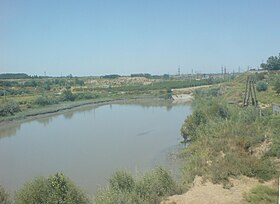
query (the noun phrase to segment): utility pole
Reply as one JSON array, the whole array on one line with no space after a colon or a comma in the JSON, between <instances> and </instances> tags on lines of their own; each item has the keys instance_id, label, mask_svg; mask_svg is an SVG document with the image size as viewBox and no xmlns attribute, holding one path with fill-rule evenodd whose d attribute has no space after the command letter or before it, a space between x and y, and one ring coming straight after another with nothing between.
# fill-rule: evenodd
<instances>
[{"instance_id":1,"label":"utility pole","mask_svg":"<svg viewBox=\"0 0 280 204\"><path fill-rule=\"evenodd\" d=\"M178 76L180 76L180 65L178 65Z\"/></svg>"}]
</instances>

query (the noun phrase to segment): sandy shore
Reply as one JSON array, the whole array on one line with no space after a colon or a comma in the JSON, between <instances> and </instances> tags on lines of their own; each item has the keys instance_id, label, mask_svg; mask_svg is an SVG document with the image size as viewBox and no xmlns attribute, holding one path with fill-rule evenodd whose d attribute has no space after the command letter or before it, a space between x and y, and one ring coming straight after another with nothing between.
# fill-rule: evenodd
<instances>
[{"instance_id":1,"label":"sandy shore","mask_svg":"<svg viewBox=\"0 0 280 204\"><path fill-rule=\"evenodd\" d=\"M172 95L172 99L173 99L172 103L182 103L189 102L193 101L194 97L193 98L192 94L179 94L177 95Z\"/></svg>"}]
</instances>

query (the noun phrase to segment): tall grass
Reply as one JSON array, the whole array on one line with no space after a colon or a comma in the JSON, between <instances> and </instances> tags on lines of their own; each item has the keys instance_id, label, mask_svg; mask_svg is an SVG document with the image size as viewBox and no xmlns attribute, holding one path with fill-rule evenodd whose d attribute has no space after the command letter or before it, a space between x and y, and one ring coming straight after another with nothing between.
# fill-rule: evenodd
<instances>
[{"instance_id":1,"label":"tall grass","mask_svg":"<svg viewBox=\"0 0 280 204\"><path fill-rule=\"evenodd\" d=\"M251 190L251 191L245 194L244 196L247 202L255 204L277 204L278 202L278 190L266 186L260 185Z\"/></svg>"},{"instance_id":2,"label":"tall grass","mask_svg":"<svg viewBox=\"0 0 280 204\"><path fill-rule=\"evenodd\" d=\"M269 156L279 156L280 140L275 136L280 130L279 124L280 118L267 113L261 117L258 108L252 107L243 108L236 105L231 105L225 102L222 97L213 97L213 92L211 89L209 92L197 93L198 96L195 102L193 114L187 118L182 127L182 135L185 139L190 140L189 146L183 151L182 156L186 162L183 168L183 172L185 183L191 183L196 175L203 176L211 180L215 183L227 183L229 177L244 175L251 177L255 177L262 180L268 180L276 177L278 172L275 165ZM260 157L256 157L255 149L266 140L271 140L275 141L269 151Z\"/></svg>"}]
</instances>

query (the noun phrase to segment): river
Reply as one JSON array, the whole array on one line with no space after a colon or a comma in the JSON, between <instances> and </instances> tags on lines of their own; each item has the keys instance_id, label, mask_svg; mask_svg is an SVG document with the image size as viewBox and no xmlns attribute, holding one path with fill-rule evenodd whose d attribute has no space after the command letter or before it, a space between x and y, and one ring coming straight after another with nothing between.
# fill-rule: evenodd
<instances>
[{"instance_id":1,"label":"river","mask_svg":"<svg viewBox=\"0 0 280 204\"><path fill-rule=\"evenodd\" d=\"M187 104L172 105L170 102L146 101L136 101L123 104L109 104L98 106L83 107L65 113L21 123L16 123L0 129L0 184L5 187L8 191L13 192L21 188L24 183L37 176L46 176L58 172L62 172L69 177L79 186L91 195L95 193L98 187L105 186L110 176L114 171L122 169L130 171L134 174L145 171L158 165L169 167L173 165L168 156L172 150L176 149L182 140L180 133L180 129L183 122L187 115L191 114L191 106Z\"/></svg>"}]
</instances>

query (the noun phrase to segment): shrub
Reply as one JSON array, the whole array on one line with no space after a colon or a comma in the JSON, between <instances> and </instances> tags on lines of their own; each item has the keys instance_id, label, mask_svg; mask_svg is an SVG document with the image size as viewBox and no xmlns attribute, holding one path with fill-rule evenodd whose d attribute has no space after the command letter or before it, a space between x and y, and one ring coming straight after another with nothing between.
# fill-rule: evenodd
<instances>
[{"instance_id":1,"label":"shrub","mask_svg":"<svg viewBox=\"0 0 280 204\"><path fill-rule=\"evenodd\" d=\"M34 102L35 104L43 106L48 105L49 105L57 103L58 102L54 99L50 98L47 96L39 96Z\"/></svg>"},{"instance_id":2,"label":"shrub","mask_svg":"<svg viewBox=\"0 0 280 204\"><path fill-rule=\"evenodd\" d=\"M9 195L1 185L0 187L0 203L3 204L11 204L11 202L9 198Z\"/></svg>"},{"instance_id":3,"label":"shrub","mask_svg":"<svg viewBox=\"0 0 280 204\"><path fill-rule=\"evenodd\" d=\"M75 203L83 204L87 204L90 202L86 196L69 178L65 176L61 173L56 173L56 174L47 178L40 177L35 179L29 183L26 183L22 189L16 193L16 197L15 202L17 204L27 204L48 203L71 204L77 204Z\"/></svg>"},{"instance_id":4,"label":"shrub","mask_svg":"<svg viewBox=\"0 0 280 204\"><path fill-rule=\"evenodd\" d=\"M169 173L165 170L159 167L145 174L137 179L133 179L131 175L127 173L122 171L114 173L110 179L110 184L107 188L99 190L94 200L94 203L99 204L111 204L120 203L124 204L139 203L143 204L156 203L160 203L163 196L167 196L172 194L177 190L177 186Z\"/></svg>"},{"instance_id":5,"label":"shrub","mask_svg":"<svg viewBox=\"0 0 280 204\"><path fill-rule=\"evenodd\" d=\"M9 101L7 102L2 105L0 105L0 116L15 115L13 114L20 111L20 109L19 104L17 102L13 101Z\"/></svg>"},{"instance_id":6,"label":"shrub","mask_svg":"<svg viewBox=\"0 0 280 204\"><path fill-rule=\"evenodd\" d=\"M126 191L131 192L133 190L135 183L133 178L132 175L124 171L118 171L114 173L109 180L110 186L110 188L121 191Z\"/></svg>"},{"instance_id":7,"label":"shrub","mask_svg":"<svg viewBox=\"0 0 280 204\"><path fill-rule=\"evenodd\" d=\"M75 95L70 91L72 90L65 90L64 92L63 90L61 97L63 101L74 101L75 99Z\"/></svg>"},{"instance_id":8,"label":"shrub","mask_svg":"<svg viewBox=\"0 0 280 204\"><path fill-rule=\"evenodd\" d=\"M228 119L230 117L230 113L227 104L224 102L220 102L212 99L212 102L206 105L208 105L207 111L206 109L208 115L213 119L214 118L220 119L218 118L224 119Z\"/></svg>"},{"instance_id":9,"label":"shrub","mask_svg":"<svg viewBox=\"0 0 280 204\"><path fill-rule=\"evenodd\" d=\"M257 82L256 86L256 90L260 92L262 91L266 91L268 88L268 87L267 83L263 81L258 81L260 82Z\"/></svg>"},{"instance_id":10,"label":"shrub","mask_svg":"<svg viewBox=\"0 0 280 204\"><path fill-rule=\"evenodd\" d=\"M171 99L172 97L172 90L171 89L167 89L166 92L166 99Z\"/></svg>"},{"instance_id":11,"label":"shrub","mask_svg":"<svg viewBox=\"0 0 280 204\"><path fill-rule=\"evenodd\" d=\"M149 203L156 203L160 201L160 197L162 197L166 195L170 195L175 192L176 188L176 185L170 174L165 170L159 167L154 170L146 174L136 183L135 190L137 195L141 198L146 201L149 201Z\"/></svg>"},{"instance_id":12,"label":"shrub","mask_svg":"<svg viewBox=\"0 0 280 204\"><path fill-rule=\"evenodd\" d=\"M199 126L206 123L207 121L206 115L204 112L197 110L195 111L194 111L192 115L188 116L183 125L181 129L181 133L185 141L190 140L195 140L197 135L196 136L196 132Z\"/></svg>"},{"instance_id":13,"label":"shrub","mask_svg":"<svg viewBox=\"0 0 280 204\"><path fill-rule=\"evenodd\" d=\"M96 198L95 196L93 203L96 204L126 204L137 203L141 203L139 199L135 196L136 197L132 196L133 194L128 192L124 192L118 191L109 187L103 189L99 189L97 192Z\"/></svg>"}]
</instances>

